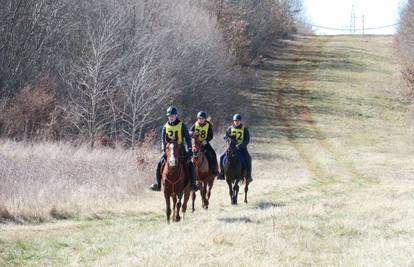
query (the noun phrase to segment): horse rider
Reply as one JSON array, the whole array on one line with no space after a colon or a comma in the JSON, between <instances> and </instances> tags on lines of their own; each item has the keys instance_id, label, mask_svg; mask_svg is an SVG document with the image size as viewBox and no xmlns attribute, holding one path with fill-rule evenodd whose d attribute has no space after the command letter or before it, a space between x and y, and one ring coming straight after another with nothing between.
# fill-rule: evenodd
<instances>
[{"instance_id":1,"label":"horse rider","mask_svg":"<svg viewBox=\"0 0 414 267\"><path fill-rule=\"evenodd\" d=\"M187 127L184 123L179 120L178 116L178 112L176 107L170 106L167 110L167 114L168 120L164 126L162 130L161 140L162 146L162 156L157 166L156 175L156 179L155 183L150 186L149 189L155 191L161 191L161 168L166 159L166 145L173 136L179 145L185 144L187 149L186 154L186 158L189 158L192 154L192 147L191 138ZM187 165L189 169L189 173L190 177L191 187L193 191L197 191L198 187L196 183L194 166L191 161Z\"/></svg>"},{"instance_id":2,"label":"horse rider","mask_svg":"<svg viewBox=\"0 0 414 267\"><path fill-rule=\"evenodd\" d=\"M216 153L210 144L210 142L213 138L213 128L211 122L207 120L207 113L203 111L197 112L197 120L191 128L191 132L198 133L198 137L204 149L209 165L211 171L215 176L218 175L218 165Z\"/></svg>"},{"instance_id":3,"label":"horse rider","mask_svg":"<svg viewBox=\"0 0 414 267\"><path fill-rule=\"evenodd\" d=\"M251 157L247 149L247 147L250 141L250 134L248 128L243 125L241 121L242 121L242 116L239 114L235 114L233 117L233 125L227 129L225 139L231 136L235 138L237 143L236 147L239 154L244 160L246 165L247 179L249 183L253 181L251 174L252 168ZM224 174L223 161L226 154L227 153L223 153L220 157L220 172L218 176L218 180L224 180Z\"/></svg>"}]
</instances>

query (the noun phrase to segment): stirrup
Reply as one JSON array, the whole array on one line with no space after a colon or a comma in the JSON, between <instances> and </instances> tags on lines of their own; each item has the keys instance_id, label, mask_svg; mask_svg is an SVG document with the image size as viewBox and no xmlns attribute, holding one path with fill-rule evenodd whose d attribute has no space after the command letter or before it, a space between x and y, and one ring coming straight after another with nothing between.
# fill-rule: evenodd
<instances>
[{"instance_id":1,"label":"stirrup","mask_svg":"<svg viewBox=\"0 0 414 267\"><path fill-rule=\"evenodd\" d=\"M161 186L159 184L155 183L149 186L149 188L150 190L155 191L161 191Z\"/></svg>"}]
</instances>

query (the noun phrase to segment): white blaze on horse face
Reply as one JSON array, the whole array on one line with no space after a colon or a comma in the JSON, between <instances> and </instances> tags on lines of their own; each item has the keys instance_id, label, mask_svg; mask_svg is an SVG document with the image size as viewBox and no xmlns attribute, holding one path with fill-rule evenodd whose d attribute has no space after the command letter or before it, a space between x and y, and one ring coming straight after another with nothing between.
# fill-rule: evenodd
<instances>
[{"instance_id":1,"label":"white blaze on horse face","mask_svg":"<svg viewBox=\"0 0 414 267\"><path fill-rule=\"evenodd\" d=\"M174 144L172 143L168 146L170 146L170 151L171 155L169 161L169 166L174 167L176 166L176 161L174 148Z\"/></svg>"}]
</instances>

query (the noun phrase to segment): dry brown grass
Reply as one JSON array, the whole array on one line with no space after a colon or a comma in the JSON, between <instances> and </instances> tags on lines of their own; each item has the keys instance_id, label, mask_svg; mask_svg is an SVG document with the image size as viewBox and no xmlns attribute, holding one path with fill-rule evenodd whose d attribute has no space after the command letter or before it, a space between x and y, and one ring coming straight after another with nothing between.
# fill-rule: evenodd
<instances>
[{"instance_id":1,"label":"dry brown grass","mask_svg":"<svg viewBox=\"0 0 414 267\"><path fill-rule=\"evenodd\" d=\"M0 225L0 265L43 266L413 266L414 244L414 181L411 176L414 172L413 129L406 126L412 117L409 106L395 97L401 85L396 77L397 69L392 57L392 37L319 37L299 38L267 63L263 70L261 86L245 92L256 108L251 113L252 152L254 181L250 186L249 204L230 205L227 186L224 182L217 181L214 185L209 210L202 210L198 201L195 214L188 213L181 223L167 225L164 210L165 206L162 193L143 193L134 201L122 202L122 210L99 220L71 220L35 225Z\"/></svg>"},{"instance_id":2,"label":"dry brown grass","mask_svg":"<svg viewBox=\"0 0 414 267\"><path fill-rule=\"evenodd\" d=\"M64 219L83 214L93 213L104 210L111 206L109 204L136 197L141 191L150 178L152 172L151 165L147 163L156 155L148 148L136 151L135 154L130 151L122 149L100 149L90 150L84 146L76 147L63 143L46 143L28 144L2 140L0 144L0 202L2 206L0 212L0 221L15 221L19 222L32 221L43 221L51 219ZM142 166L138 166L137 158Z\"/></svg>"}]
</instances>

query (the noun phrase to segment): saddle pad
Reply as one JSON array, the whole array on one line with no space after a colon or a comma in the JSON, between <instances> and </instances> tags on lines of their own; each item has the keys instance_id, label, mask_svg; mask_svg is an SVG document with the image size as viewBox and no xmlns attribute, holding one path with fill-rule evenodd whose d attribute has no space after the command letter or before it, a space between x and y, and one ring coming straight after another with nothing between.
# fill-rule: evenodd
<instances>
[{"instance_id":1,"label":"saddle pad","mask_svg":"<svg viewBox=\"0 0 414 267\"><path fill-rule=\"evenodd\" d=\"M244 153L242 153L238 151L237 150L237 155L238 155L241 161L242 167L245 168L247 167L247 161L243 154ZM223 159L222 160L222 166L224 166L227 161L227 155L224 155Z\"/></svg>"},{"instance_id":2,"label":"saddle pad","mask_svg":"<svg viewBox=\"0 0 414 267\"><path fill-rule=\"evenodd\" d=\"M190 173L188 165L188 163L183 166L184 167L184 171L186 175L185 176L184 182L185 186L190 182L189 176L190 178ZM161 166L160 172L161 178L164 170L164 169L166 166L167 165L165 161L164 161Z\"/></svg>"}]
</instances>

